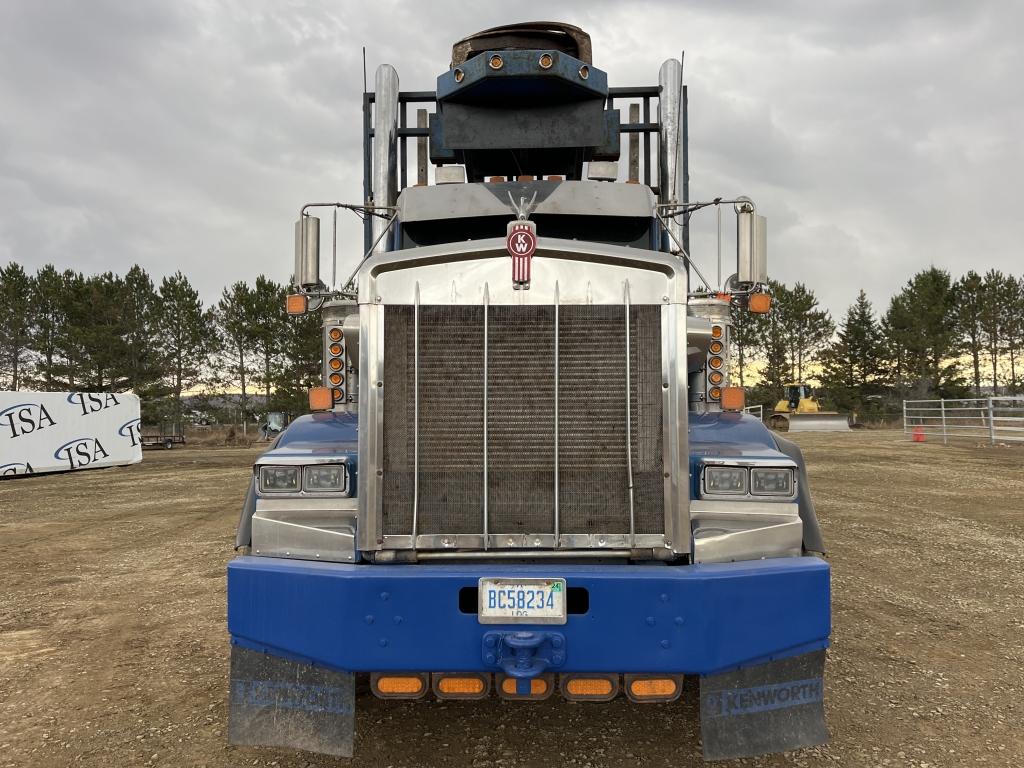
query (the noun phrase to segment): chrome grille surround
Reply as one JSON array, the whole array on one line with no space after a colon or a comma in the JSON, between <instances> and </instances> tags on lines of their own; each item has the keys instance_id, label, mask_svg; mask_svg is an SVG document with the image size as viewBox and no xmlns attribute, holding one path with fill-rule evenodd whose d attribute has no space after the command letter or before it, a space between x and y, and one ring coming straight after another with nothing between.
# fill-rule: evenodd
<instances>
[{"instance_id":1,"label":"chrome grille surround","mask_svg":"<svg viewBox=\"0 0 1024 768\"><path fill-rule=\"evenodd\" d=\"M379 254L368 260L360 275L361 346L360 431L360 548L364 550L617 549L666 548L675 553L690 552L686 454L686 283L681 261L660 253L570 241L542 240L534 261L534 278L530 291L512 291L510 266L503 239Z\"/></svg>"}]
</instances>

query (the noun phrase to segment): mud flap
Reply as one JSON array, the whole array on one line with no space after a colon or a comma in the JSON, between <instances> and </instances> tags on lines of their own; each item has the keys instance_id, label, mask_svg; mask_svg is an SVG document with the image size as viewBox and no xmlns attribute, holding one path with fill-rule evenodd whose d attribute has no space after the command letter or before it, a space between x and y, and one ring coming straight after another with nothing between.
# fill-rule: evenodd
<instances>
[{"instance_id":1,"label":"mud flap","mask_svg":"<svg viewBox=\"0 0 1024 768\"><path fill-rule=\"evenodd\" d=\"M229 740L233 745L284 747L343 757L351 757L353 753L355 701L354 700L354 675L296 662L232 645L230 669Z\"/></svg>"},{"instance_id":2,"label":"mud flap","mask_svg":"<svg viewBox=\"0 0 1024 768\"><path fill-rule=\"evenodd\" d=\"M825 743L828 739L823 707L825 650L821 650L777 661L716 675L704 676L700 678L700 711L704 758L708 760L723 760L791 750Z\"/></svg>"}]
</instances>

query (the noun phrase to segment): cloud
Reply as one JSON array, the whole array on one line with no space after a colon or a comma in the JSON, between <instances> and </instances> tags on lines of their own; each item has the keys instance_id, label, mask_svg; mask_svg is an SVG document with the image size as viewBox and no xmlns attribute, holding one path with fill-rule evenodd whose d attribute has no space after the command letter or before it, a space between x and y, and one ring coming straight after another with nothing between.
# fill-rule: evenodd
<instances>
[{"instance_id":1,"label":"cloud","mask_svg":"<svg viewBox=\"0 0 1024 768\"><path fill-rule=\"evenodd\" d=\"M180 269L193 279L208 302L227 284L264 273L283 281L291 269L292 223L301 204L313 200L359 201L362 197L361 110L362 46L366 45L369 79L380 62L394 63L407 90L431 89L457 38L492 25L553 15L550 4L526 0L514 8L447 2L205 2L13 2L0 4L0 255L27 265L125 272L136 261L158 278ZM692 195L700 198L748 193L769 218L771 271L778 280L809 283L833 314L841 314L862 286L880 308L914 271L935 264L955 273L989 266L1020 273L1018 222L1010 204L1024 164L1018 133L1024 114L1017 76L1024 64L1015 35L1024 22L1022 6L1011 2L839 2L564 3L557 15L590 31L597 65L609 72L612 85L655 83L660 62L685 48L691 115ZM339 274L347 274L363 247L359 222L350 214L341 214ZM695 220L694 252L702 265L714 265L714 215Z\"/></svg>"}]
</instances>

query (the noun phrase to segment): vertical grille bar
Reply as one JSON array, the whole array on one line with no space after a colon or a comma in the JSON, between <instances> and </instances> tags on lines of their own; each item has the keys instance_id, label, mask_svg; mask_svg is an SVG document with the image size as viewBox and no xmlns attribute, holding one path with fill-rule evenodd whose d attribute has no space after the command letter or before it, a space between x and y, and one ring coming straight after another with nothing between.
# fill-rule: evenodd
<instances>
[{"instance_id":1,"label":"vertical grille bar","mask_svg":"<svg viewBox=\"0 0 1024 768\"><path fill-rule=\"evenodd\" d=\"M629 508L629 523L630 547L635 549L635 532L636 528L634 498L633 466L632 459L632 422L631 413L632 409L631 394L631 336L630 319L631 309L629 280L624 282L625 349L626 433L627 472L627 481Z\"/></svg>"},{"instance_id":2,"label":"vertical grille bar","mask_svg":"<svg viewBox=\"0 0 1024 768\"><path fill-rule=\"evenodd\" d=\"M420 367L419 362L420 318L420 293L418 280L415 285L414 328L413 332L414 340L413 362L414 366L414 383L413 452L414 456L413 477L412 541L415 548L418 531L419 479L419 397L420 393L419 380Z\"/></svg>"},{"instance_id":3,"label":"vertical grille bar","mask_svg":"<svg viewBox=\"0 0 1024 768\"><path fill-rule=\"evenodd\" d=\"M489 319L490 310L488 286L485 282L483 297L483 432L483 549L487 550L489 545L488 482L488 354Z\"/></svg>"},{"instance_id":4,"label":"vertical grille bar","mask_svg":"<svg viewBox=\"0 0 1024 768\"><path fill-rule=\"evenodd\" d=\"M559 487L559 370L559 286L556 280L554 291L554 365L553 369L554 389L553 447L554 451L554 508L553 527L554 545L556 549L560 547Z\"/></svg>"}]
</instances>

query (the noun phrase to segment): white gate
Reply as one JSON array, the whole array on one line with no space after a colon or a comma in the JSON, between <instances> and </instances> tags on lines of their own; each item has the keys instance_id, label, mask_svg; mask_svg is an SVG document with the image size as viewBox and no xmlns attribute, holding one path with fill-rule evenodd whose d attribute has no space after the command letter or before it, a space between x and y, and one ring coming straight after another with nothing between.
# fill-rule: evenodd
<instances>
[{"instance_id":1,"label":"white gate","mask_svg":"<svg viewBox=\"0 0 1024 768\"><path fill-rule=\"evenodd\" d=\"M907 436L920 435L941 437L946 444L951 439L965 438L975 440L985 440L992 444L999 442L1024 442L1024 397L1012 397L924 400L903 400L903 431Z\"/></svg>"}]
</instances>

